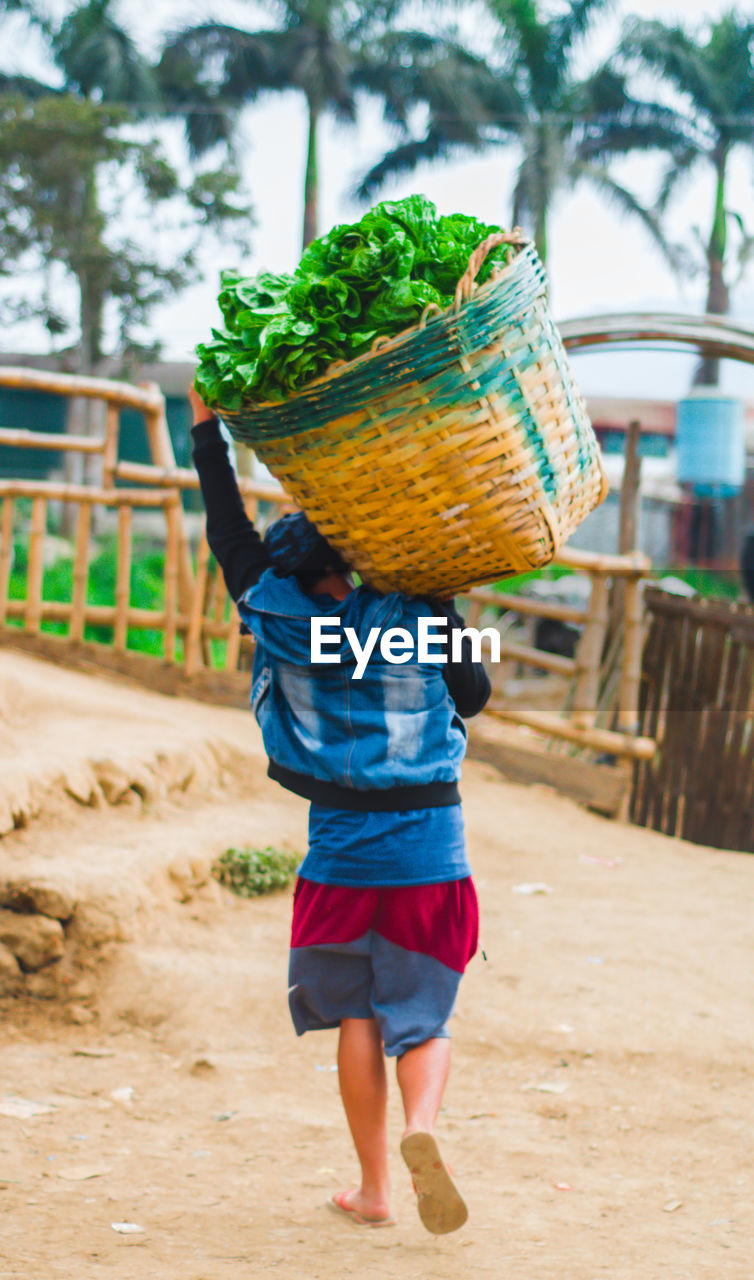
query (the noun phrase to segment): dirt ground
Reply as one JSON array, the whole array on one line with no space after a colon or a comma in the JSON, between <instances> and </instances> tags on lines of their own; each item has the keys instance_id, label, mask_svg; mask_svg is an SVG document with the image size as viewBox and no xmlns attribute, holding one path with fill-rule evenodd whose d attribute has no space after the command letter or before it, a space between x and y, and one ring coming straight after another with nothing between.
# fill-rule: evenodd
<instances>
[{"instance_id":1,"label":"dirt ground","mask_svg":"<svg viewBox=\"0 0 754 1280\"><path fill-rule=\"evenodd\" d=\"M454 1066L441 1119L441 1141L470 1206L469 1223L451 1237L431 1238L418 1221L398 1147L401 1119L395 1086L391 1095L395 1228L360 1230L325 1210L330 1191L353 1185L355 1167L341 1114L334 1068L335 1032L295 1038L285 1009L289 892L246 903L207 881L207 862L232 843L304 846L307 806L266 780L259 734L250 714L172 700L7 653L0 654L0 753L6 810L22 797L22 822L0 839L0 881L27 873L64 883L76 900L63 960L26 980L26 992L0 1000L0 1276L26 1279L221 1280L268 1275L323 1280L334 1276L569 1280L750 1280L752 1273L752 1013L754 858L696 847L600 819L545 789L512 786L483 764L466 764L463 788L469 843L482 905L484 949L468 969L453 1024ZM535 883L546 892L516 892Z\"/></svg>"}]
</instances>

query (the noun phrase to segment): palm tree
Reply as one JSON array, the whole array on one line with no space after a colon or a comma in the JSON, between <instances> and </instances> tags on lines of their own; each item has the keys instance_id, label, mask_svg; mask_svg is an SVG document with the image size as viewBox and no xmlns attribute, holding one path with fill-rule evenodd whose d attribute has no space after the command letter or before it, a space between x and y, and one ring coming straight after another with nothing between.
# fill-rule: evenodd
<instances>
[{"instance_id":1,"label":"palm tree","mask_svg":"<svg viewBox=\"0 0 754 1280\"><path fill-rule=\"evenodd\" d=\"M0 93L17 95L30 100L54 94L56 91L54 87L32 77L5 72L0 72ZM33 0L0 0L0 19L12 14L24 14L29 23L47 32L44 20L39 13Z\"/></svg>"},{"instance_id":2,"label":"palm tree","mask_svg":"<svg viewBox=\"0 0 754 1280\"><path fill-rule=\"evenodd\" d=\"M677 130L685 145L682 155L667 171L657 206L663 211L681 181L691 170L707 166L714 173L715 191L712 223L705 244L707 279L707 313L719 315L727 314L730 303L729 287L725 277L729 245L728 222L733 217L744 230L741 217L730 209L727 192L731 154L744 147L754 154L754 21L732 10L694 34L659 21L634 21L626 26L620 49L629 64L644 68L678 91L687 105L687 114L678 116ZM708 386L717 382L719 361L705 358L700 364L695 381Z\"/></svg>"},{"instance_id":3,"label":"palm tree","mask_svg":"<svg viewBox=\"0 0 754 1280\"><path fill-rule=\"evenodd\" d=\"M413 169L421 160L449 157L460 148L517 145L521 155L513 193L511 222L529 227L542 260L547 259L549 218L558 194L585 180L628 213L640 218L665 253L669 252L656 217L608 171L609 161L639 148L680 149L672 112L658 105L641 103L630 96L624 76L608 63L587 78L578 78L574 64L579 42L608 4L610 0L573 0L566 12L552 18L542 14L538 0L488 0L487 7L496 23L496 36L486 70L477 62L475 74L477 114L463 118L452 98L424 94L430 117L423 138L406 137L363 177L357 192L363 197L370 196L389 175Z\"/></svg>"},{"instance_id":4,"label":"palm tree","mask_svg":"<svg viewBox=\"0 0 754 1280\"><path fill-rule=\"evenodd\" d=\"M57 24L43 15L35 0L0 0L0 19L12 10L22 10L44 35L50 62L63 74L63 87L15 74L0 75L0 92L40 106L37 134L41 166L56 116L60 117L59 135L66 138L66 121L70 127L70 148L75 162L71 162L65 193L78 211L66 234L72 240L66 262L80 288L80 335L75 351L78 373L93 373L102 359L105 295L104 276L112 297L119 297L123 308L128 300L146 297L145 284L151 272L155 286L143 310L145 314L160 289L176 290L185 272L161 267L143 254L143 280L137 279L139 251L133 244L130 262L123 267L131 279L118 281L112 253L104 240L105 220L99 186L100 161L107 153L111 160L122 126L162 111L156 71L114 14L115 0L83 0ZM225 217L242 216L232 202L235 174L232 165L225 165L222 174L202 174L183 192L176 175L155 145L123 142L119 154L133 157L137 177L151 203L165 200L181 191L204 226L226 224ZM89 151L84 152L83 142L89 130ZM30 130L37 118L30 112ZM74 253L79 240L85 248ZM74 401L74 414L82 409ZM130 309L136 315L136 301Z\"/></svg>"},{"instance_id":5,"label":"palm tree","mask_svg":"<svg viewBox=\"0 0 754 1280\"><path fill-rule=\"evenodd\" d=\"M155 110L159 103L159 93L154 69L139 51L131 37L113 16L114 0L84 0L57 25L45 16L33 0L0 0L0 14L22 11L45 36L51 61L62 73L64 80L62 89L45 81L11 74L0 74L0 92L15 93L30 99L62 93L74 93L97 103L113 103L133 111Z\"/></svg>"},{"instance_id":6,"label":"palm tree","mask_svg":"<svg viewBox=\"0 0 754 1280\"><path fill-rule=\"evenodd\" d=\"M303 248L316 236L319 179L318 132L322 117L329 114L346 123L356 120L356 92L365 86L375 62L366 54L374 38L397 13L402 0L378 0L370 6L355 6L346 0L279 0L280 25L253 32L211 21L185 30L166 43L158 70L164 94L186 118L189 141L195 151L219 140L229 140L238 109L265 92L297 92L304 97L307 115L307 145L304 184Z\"/></svg>"},{"instance_id":7,"label":"palm tree","mask_svg":"<svg viewBox=\"0 0 754 1280\"><path fill-rule=\"evenodd\" d=\"M64 85L62 90L28 77L6 76L0 82L0 92L14 92L27 99L38 100L58 95L67 100L73 95L96 105L115 104L120 110L120 123L126 122L129 115L154 111L159 103L157 81L153 70L128 33L118 24L113 15L114 0L84 0L58 24L51 23L29 0L12 0L12 7L24 10L46 36L51 61L63 73ZM98 277L100 264L91 252L88 259L84 256L76 273L81 293L81 334L78 351L79 372L91 372L100 359L103 303ZM96 166L92 165L79 172L74 165L70 177L70 188L80 206L79 226L99 235L104 225L96 181ZM75 140L79 122L72 117L72 144Z\"/></svg>"},{"instance_id":8,"label":"palm tree","mask_svg":"<svg viewBox=\"0 0 754 1280\"><path fill-rule=\"evenodd\" d=\"M139 51L129 33L113 17L114 0L86 0L65 17L58 27L50 29L51 50L54 62L63 73L68 91L73 91L90 100L121 105L133 110L154 110L158 104L159 93L155 74L147 59Z\"/></svg>"},{"instance_id":9,"label":"palm tree","mask_svg":"<svg viewBox=\"0 0 754 1280\"><path fill-rule=\"evenodd\" d=\"M458 148L481 149L489 145L489 132L494 128L507 88L491 72L488 64L449 35L399 30L384 32L366 48L354 78L357 85L382 99L386 121L394 125L404 137L399 144L374 167L358 186L356 194L362 197L377 189L389 175L413 170L419 162L442 158ZM421 103L429 110L429 121L425 136L419 140L409 137L410 114ZM512 109L515 104L511 95L506 98L506 109Z\"/></svg>"}]
</instances>

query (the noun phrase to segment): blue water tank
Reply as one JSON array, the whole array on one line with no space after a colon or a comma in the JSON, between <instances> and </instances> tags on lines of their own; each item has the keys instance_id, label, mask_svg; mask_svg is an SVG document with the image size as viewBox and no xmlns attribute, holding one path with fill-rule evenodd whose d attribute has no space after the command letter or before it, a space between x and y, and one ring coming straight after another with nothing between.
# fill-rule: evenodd
<instances>
[{"instance_id":1,"label":"blue water tank","mask_svg":"<svg viewBox=\"0 0 754 1280\"><path fill-rule=\"evenodd\" d=\"M677 406L677 470L679 482L692 485L699 496L731 496L743 488L746 466L744 405L740 400L718 394L710 388L699 388L690 392Z\"/></svg>"}]
</instances>

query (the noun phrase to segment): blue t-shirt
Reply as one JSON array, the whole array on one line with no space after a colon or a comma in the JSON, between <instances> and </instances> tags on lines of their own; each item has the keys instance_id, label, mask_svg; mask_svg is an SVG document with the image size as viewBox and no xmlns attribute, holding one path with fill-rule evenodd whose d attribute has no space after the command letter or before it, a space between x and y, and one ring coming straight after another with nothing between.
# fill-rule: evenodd
<instances>
[{"instance_id":1,"label":"blue t-shirt","mask_svg":"<svg viewBox=\"0 0 754 1280\"><path fill-rule=\"evenodd\" d=\"M311 804L309 818L309 850L299 869L300 876L318 883L358 887L441 883L463 878L471 874L466 852L461 804L403 811L366 812L331 809Z\"/></svg>"}]
</instances>

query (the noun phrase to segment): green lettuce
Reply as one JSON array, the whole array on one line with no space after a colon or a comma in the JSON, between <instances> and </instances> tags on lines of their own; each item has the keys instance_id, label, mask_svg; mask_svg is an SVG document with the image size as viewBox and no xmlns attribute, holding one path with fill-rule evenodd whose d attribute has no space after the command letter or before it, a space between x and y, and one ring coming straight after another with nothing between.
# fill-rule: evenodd
<instances>
[{"instance_id":1,"label":"green lettuce","mask_svg":"<svg viewBox=\"0 0 754 1280\"><path fill-rule=\"evenodd\" d=\"M380 203L354 225L339 225L309 245L293 275L264 272L250 279L237 272L223 272L218 300L224 324L212 330L212 340L199 345L196 386L209 406L237 411L245 401L281 401L320 375L336 360L350 360L367 351L377 336L392 336L417 323L428 304L447 309L476 245L500 229L463 214L439 217L432 201L416 194L404 200ZM509 262L515 251L505 244L488 255L476 279L483 284L495 266Z\"/></svg>"}]
</instances>

